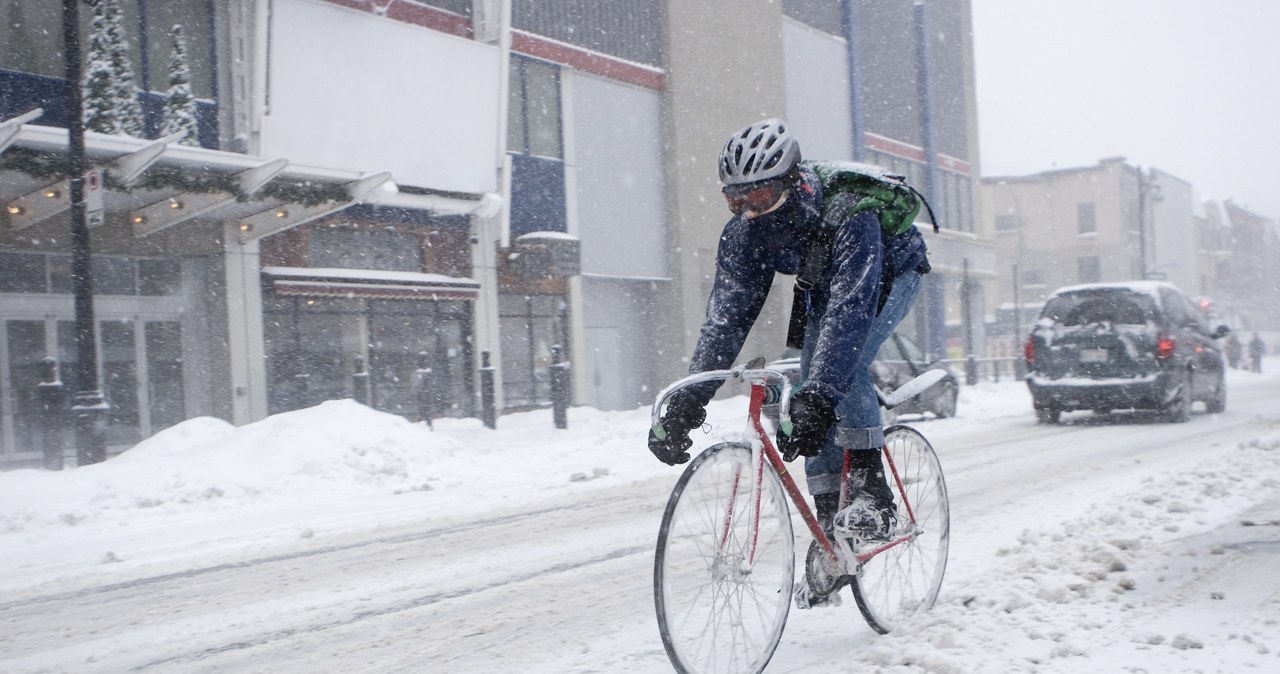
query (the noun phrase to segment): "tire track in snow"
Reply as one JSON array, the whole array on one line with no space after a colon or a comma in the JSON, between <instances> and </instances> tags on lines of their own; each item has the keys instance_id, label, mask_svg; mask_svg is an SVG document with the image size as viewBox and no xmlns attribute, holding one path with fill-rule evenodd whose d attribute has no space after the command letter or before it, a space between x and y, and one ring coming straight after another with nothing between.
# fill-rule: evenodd
<instances>
[{"instance_id":1,"label":"tire track in snow","mask_svg":"<svg viewBox=\"0 0 1280 674\"><path fill-rule=\"evenodd\" d=\"M652 544L624 548L576 562L555 564L548 567L508 576L491 583L424 595L388 606L356 612L347 618L269 632L250 639L243 639L220 646L210 647L188 653L171 656L132 667L127 671L136 672L163 666L193 662L232 651L247 649L303 635L321 632L354 624L367 620L421 608L440 602L477 594L532 580L542 576L563 573L617 560L643 553L652 553Z\"/></svg>"},{"instance_id":2,"label":"tire track in snow","mask_svg":"<svg viewBox=\"0 0 1280 674\"><path fill-rule=\"evenodd\" d=\"M0 604L0 612L49 603L85 598L95 595L129 590L229 571L237 571L265 565L327 555L376 546L402 544L486 529L498 524L505 524L539 518L559 512L580 510L590 504L589 500L582 503L572 503L445 526L411 533L380 537L215 565L107 584L87 587L71 591L37 596Z\"/></svg>"}]
</instances>

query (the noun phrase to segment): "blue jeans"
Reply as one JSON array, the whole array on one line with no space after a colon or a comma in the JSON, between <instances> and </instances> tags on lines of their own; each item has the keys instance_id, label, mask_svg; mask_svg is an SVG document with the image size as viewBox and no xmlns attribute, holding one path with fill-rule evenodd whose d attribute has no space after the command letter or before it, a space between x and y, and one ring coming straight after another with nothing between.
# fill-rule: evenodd
<instances>
[{"instance_id":1,"label":"blue jeans","mask_svg":"<svg viewBox=\"0 0 1280 674\"><path fill-rule=\"evenodd\" d=\"M809 494L814 495L838 492L840 488L840 474L843 468L843 449L878 449L884 445L879 404L870 367L880 347L891 335L911 307L920 287L921 275L913 270L901 274L894 281L886 302L878 315L872 320L860 358L855 367L849 390L835 408L840 421L828 436L823 448L817 456L806 458L805 467ZM801 375L806 378L818 332L817 320L811 319L806 329L807 338L801 353ZM836 437L838 433L842 439L841 446L837 446Z\"/></svg>"}]
</instances>

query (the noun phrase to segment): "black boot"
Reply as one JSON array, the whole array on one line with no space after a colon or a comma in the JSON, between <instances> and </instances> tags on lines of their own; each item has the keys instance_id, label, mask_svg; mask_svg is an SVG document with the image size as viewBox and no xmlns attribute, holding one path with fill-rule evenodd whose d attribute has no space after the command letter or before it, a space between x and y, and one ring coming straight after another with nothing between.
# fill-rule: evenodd
<instances>
[{"instance_id":1,"label":"black boot","mask_svg":"<svg viewBox=\"0 0 1280 674\"><path fill-rule=\"evenodd\" d=\"M849 504L837 514L834 522L837 533L841 535L854 536L865 541L879 541L891 539L895 532L897 519L893 493L888 485L881 460L881 451L877 450L850 450L851 468L848 487L851 498Z\"/></svg>"},{"instance_id":2,"label":"black boot","mask_svg":"<svg viewBox=\"0 0 1280 674\"><path fill-rule=\"evenodd\" d=\"M830 537L833 535L833 522L839 506L839 492L833 492L824 494L817 494L813 496L815 509L815 515L822 530Z\"/></svg>"}]
</instances>

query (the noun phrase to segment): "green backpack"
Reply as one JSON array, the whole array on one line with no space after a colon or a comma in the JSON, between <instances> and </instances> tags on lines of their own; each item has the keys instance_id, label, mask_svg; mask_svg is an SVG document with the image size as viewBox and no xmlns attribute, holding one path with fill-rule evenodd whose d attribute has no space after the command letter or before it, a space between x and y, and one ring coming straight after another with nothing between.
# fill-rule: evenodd
<instances>
[{"instance_id":1,"label":"green backpack","mask_svg":"<svg viewBox=\"0 0 1280 674\"><path fill-rule=\"evenodd\" d=\"M802 348L809 307L809 293L816 285L827 266L837 225L858 213L868 209L876 210L883 232L892 235L899 235L910 230L923 204L936 233L939 229L936 217L923 195L906 183L903 176L892 174L877 165L839 161L806 161L801 163L815 171L822 185L823 195L822 219L825 224L810 244L796 279L786 344L793 348ZM887 299L893 276L890 270L877 303L877 314ZM855 200L831 199L836 194L853 194Z\"/></svg>"},{"instance_id":2,"label":"green backpack","mask_svg":"<svg viewBox=\"0 0 1280 674\"><path fill-rule=\"evenodd\" d=\"M890 235L901 234L911 229L923 203L936 232L938 226L932 210L919 192L905 182L905 177L890 173L885 169L876 165L838 161L813 161L805 162L819 177L823 190L824 205L822 215L825 222L841 222L856 213L869 209L876 209L883 230ZM846 204L844 213L833 213L834 201L831 196L840 193L849 193L857 195L859 199L851 205Z\"/></svg>"}]
</instances>

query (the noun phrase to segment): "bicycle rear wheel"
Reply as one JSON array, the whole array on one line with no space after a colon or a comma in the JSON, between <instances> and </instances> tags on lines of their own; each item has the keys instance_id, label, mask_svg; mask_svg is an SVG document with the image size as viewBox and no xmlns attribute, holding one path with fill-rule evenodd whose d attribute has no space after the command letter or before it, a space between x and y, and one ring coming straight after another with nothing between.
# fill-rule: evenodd
<instances>
[{"instance_id":1,"label":"bicycle rear wheel","mask_svg":"<svg viewBox=\"0 0 1280 674\"><path fill-rule=\"evenodd\" d=\"M784 490L775 472L765 468L760 493L758 529L753 541L751 524L755 511L751 486L756 474L750 446L729 442L712 446L695 458L679 479L667 503L659 532L654 570L654 591L658 624L665 649L676 670L682 674L757 673L764 669L779 643L791 603L794 568L794 538Z\"/></svg>"},{"instance_id":2,"label":"bicycle rear wheel","mask_svg":"<svg viewBox=\"0 0 1280 674\"><path fill-rule=\"evenodd\" d=\"M935 452L924 436L910 427L899 425L885 429L886 450L901 481L900 490L887 464L885 473L895 497L899 534L915 532L912 538L887 549L865 562L851 585L860 612L872 628L883 635L905 619L934 605L940 589L946 565L949 546L949 501L941 467Z\"/></svg>"}]
</instances>

